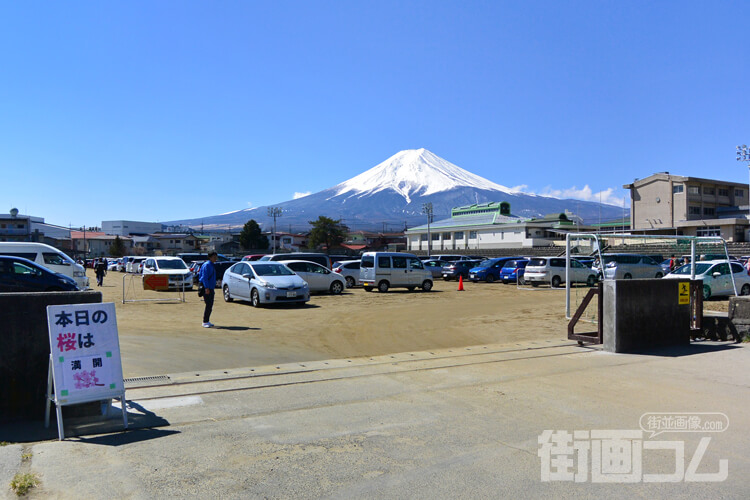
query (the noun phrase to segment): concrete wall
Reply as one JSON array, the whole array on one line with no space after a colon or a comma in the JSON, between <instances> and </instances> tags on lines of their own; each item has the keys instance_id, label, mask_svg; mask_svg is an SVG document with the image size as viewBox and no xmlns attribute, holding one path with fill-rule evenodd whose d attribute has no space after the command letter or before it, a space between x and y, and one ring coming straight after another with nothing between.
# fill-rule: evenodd
<instances>
[{"instance_id":1,"label":"concrete wall","mask_svg":"<svg viewBox=\"0 0 750 500\"><path fill-rule=\"evenodd\" d=\"M635 216L631 221L633 229L644 229L667 228L672 226L672 189L670 180L664 176L659 176L637 187L635 195Z\"/></svg>"},{"instance_id":2,"label":"concrete wall","mask_svg":"<svg viewBox=\"0 0 750 500\"><path fill-rule=\"evenodd\" d=\"M734 337L736 341L746 341L750 340L750 296L741 296L737 297L730 297L729 301L728 320L734 329Z\"/></svg>"},{"instance_id":3,"label":"concrete wall","mask_svg":"<svg viewBox=\"0 0 750 500\"><path fill-rule=\"evenodd\" d=\"M102 299L101 292L83 292L4 293L0 294L0 338L2 342L2 355L0 355L0 422L22 418L43 419L50 349L46 310L47 305L55 305L85 303L100 303Z\"/></svg>"},{"instance_id":4,"label":"concrete wall","mask_svg":"<svg viewBox=\"0 0 750 500\"><path fill-rule=\"evenodd\" d=\"M603 339L605 351L614 352L637 352L659 347L685 345L690 343L690 306L678 304L678 286L683 280L651 279L640 280L604 280L603 285Z\"/></svg>"}]
</instances>

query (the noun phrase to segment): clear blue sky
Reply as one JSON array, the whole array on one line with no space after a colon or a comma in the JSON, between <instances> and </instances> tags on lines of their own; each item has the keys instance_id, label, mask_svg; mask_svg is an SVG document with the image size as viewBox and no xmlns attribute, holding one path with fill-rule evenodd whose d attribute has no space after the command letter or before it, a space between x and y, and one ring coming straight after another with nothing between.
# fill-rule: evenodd
<instances>
[{"instance_id":1,"label":"clear blue sky","mask_svg":"<svg viewBox=\"0 0 750 500\"><path fill-rule=\"evenodd\" d=\"M298 192L316 192L355 176L401 150L422 147L474 173L509 187L525 185L528 192L562 194L589 188L595 200L601 190L612 203L627 196L621 185L660 171L742 182L748 181L748 167L735 160L735 145L750 142L750 33L750 2L744 1L375 1L251 1L3 2L0 6L0 194L3 213L13 207L60 225L98 225L105 219L160 221L204 216L289 200Z\"/></svg>"}]
</instances>

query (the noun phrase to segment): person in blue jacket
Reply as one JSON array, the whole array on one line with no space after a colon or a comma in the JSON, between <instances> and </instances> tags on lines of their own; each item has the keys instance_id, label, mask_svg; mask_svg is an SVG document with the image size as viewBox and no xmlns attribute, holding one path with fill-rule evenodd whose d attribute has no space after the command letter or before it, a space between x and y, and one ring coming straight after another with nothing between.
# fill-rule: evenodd
<instances>
[{"instance_id":1,"label":"person in blue jacket","mask_svg":"<svg viewBox=\"0 0 750 500\"><path fill-rule=\"evenodd\" d=\"M205 306L202 326L205 328L210 328L214 326L209 320L212 310L215 296L216 274L214 263L218 260L218 256L216 252L213 251L208 254L208 260L201 267L199 273L199 281L205 289L203 299L204 297Z\"/></svg>"}]
</instances>

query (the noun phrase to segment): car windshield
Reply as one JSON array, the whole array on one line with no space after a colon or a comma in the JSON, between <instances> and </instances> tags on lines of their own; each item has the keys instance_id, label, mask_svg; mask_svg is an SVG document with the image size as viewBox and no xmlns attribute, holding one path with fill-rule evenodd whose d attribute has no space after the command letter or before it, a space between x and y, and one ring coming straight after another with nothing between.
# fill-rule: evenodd
<instances>
[{"instance_id":1,"label":"car windshield","mask_svg":"<svg viewBox=\"0 0 750 500\"><path fill-rule=\"evenodd\" d=\"M256 275L261 276L283 276L294 275L295 273L288 269L285 265L275 264L257 264L251 266Z\"/></svg>"},{"instance_id":2,"label":"car windshield","mask_svg":"<svg viewBox=\"0 0 750 500\"><path fill-rule=\"evenodd\" d=\"M184 261L175 259L157 259L156 261L159 269L176 270L183 270L188 269Z\"/></svg>"},{"instance_id":3,"label":"car windshield","mask_svg":"<svg viewBox=\"0 0 750 500\"><path fill-rule=\"evenodd\" d=\"M546 264L546 259L540 258L536 258L538 259L532 259L528 262L528 266L545 266Z\"/></svg>"},{"instance_id":4,"label":"car windshield","mask_svg":"<svg viewBox=\"0 0 750 500\"><path fill-rule=\"evenodd\" d=\"M488 259L481 261L478 265L478 267L490 267L494 264L495 260L493 259Z\"/></svg>"},{"instance_id":5,"label":"car windshield","mask_svg":"<svg viewBox=\"0 0 750 500\"><path fill-rule=\"evenodd\" d=\"M691 264L686 264L678 268L673 271L672 274L687 275L691 274ZM703 263L695 263L695 271L696 275L704 274L711 266L711 264Z\"/></svg>"}]
</instances>

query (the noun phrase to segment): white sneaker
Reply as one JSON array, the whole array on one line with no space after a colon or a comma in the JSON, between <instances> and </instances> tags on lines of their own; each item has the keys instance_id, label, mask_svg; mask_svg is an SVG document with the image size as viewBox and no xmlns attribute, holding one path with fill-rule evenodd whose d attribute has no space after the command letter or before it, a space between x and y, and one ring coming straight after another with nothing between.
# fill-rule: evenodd
<instances>
[{"instance_id":1,"label":"white sneaker","mask_svg":"<svg viewBox=\"0 0 750 500\"><path fill-rule=\"evenodd\" d=\"M214 326L215 325L209 322L207 322L202 324L202 326L205 328L210 328Z\"/></svg>"}]
</instances>

